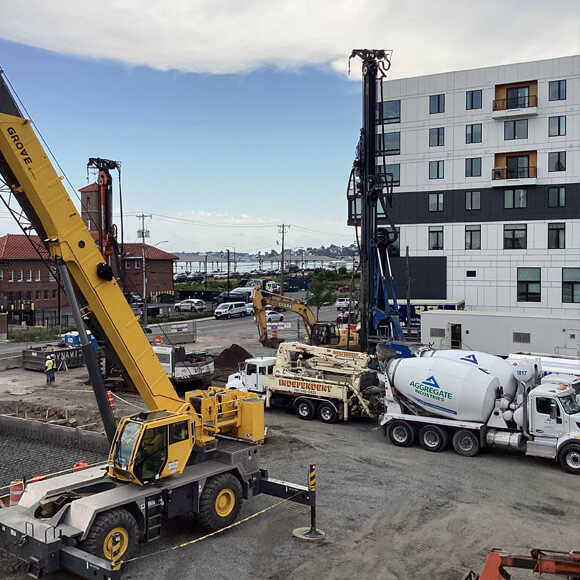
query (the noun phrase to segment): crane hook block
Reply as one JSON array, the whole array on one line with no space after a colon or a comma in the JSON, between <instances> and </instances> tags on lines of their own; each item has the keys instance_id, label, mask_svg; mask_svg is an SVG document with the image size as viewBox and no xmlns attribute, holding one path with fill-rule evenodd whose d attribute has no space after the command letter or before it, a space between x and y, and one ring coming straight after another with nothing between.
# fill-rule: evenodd
<instances>
[{"instance_id":1,"label":"crane hook block","mask_svg":"<svg viewBox=\"0 0 580 580\"><path fill-rule=\"evenodd\" d=\"M114 275L113 271L110 265L104 263L100 263L97 267L97 273L98 277L104 280L110 281L113 279Z\"/></svg>"}]
</instances>

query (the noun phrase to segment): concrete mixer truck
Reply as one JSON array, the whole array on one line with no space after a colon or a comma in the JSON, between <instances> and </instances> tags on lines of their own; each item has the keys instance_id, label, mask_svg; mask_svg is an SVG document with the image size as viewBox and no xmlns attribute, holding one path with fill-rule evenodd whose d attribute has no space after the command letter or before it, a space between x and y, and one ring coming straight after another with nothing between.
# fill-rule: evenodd
<instances>
[{"instance_id":1,"label":"concrete mixer truck","mask_svg":"<svg viewBox=\"0 0 580 580\"><path fill-rule=\"evenodd\" d=\"M580 405L576 399L575 390L568 385L538 384L538 371L528 361L515 361L511 364L497 357L469 351L425 351L415 358L397 359L391 356L387 348L376 350L386 386L385 412L378 418L385 434L394 445L408 448L417 440L426 451L437 452L444 450L450 440L455 451L465 457L475 456L483 446L520 450L531 456L549 458L558 461L565 471L580 475Z\"/></svg>"}]
</instances>

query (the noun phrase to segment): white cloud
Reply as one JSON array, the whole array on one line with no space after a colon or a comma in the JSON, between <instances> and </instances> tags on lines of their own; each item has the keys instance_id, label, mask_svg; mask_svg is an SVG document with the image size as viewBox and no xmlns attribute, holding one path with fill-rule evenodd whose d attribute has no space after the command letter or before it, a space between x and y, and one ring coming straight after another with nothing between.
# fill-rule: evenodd
<instances>
[{"instance_id":1,"label":"white cloud","mask_svg":"<svg viewBox=\"0 0 580 580\"><path fill-rule=\"evenodd\" d=\"M579 51L579 22L580 4L575 0L559 0L556 8L542 0L488 0L481 2L458 0L315 0L169 0L99 0L29 0L25 3L1 0L0 38L66 54L119 61L131 65L143 65L158 69L202 73L242 73L266 67L296 69L305 66L323 66L342 72L346 70L348 56L353 48L391 48L395 50L390 78L394 78L574 54Z\"/></svg>"}]
</instances>

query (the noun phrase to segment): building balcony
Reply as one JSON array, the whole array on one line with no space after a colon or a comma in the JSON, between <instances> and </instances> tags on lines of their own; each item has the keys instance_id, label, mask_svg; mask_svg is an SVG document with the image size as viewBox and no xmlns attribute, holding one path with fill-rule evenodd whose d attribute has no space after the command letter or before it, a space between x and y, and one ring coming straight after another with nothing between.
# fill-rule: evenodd
<instances>
[{"instance_id":1,"label":"building balcony","mask_svg":"<svg viewBox=\"0 0 580 580\"><path fill-rule=\"evenodd\" d=\"M511 98L495 99L493 102L492 118L497 119L504 119L535 116L538 114L537 107L537 95L530 95L528 96L520 96Z\"/></svg>"},{"instance_id":2,"label":"building balcony","mask_svg":"<svg viewBox=\"0 0 580 580\"><path fill-rule=\"evenodd\" d=\"M518 168L494 167L492 171L492 184L494 187L517 186L535 185L537 181L537 168L533 166L532 166Z\"/></svg>"}]
</instances>

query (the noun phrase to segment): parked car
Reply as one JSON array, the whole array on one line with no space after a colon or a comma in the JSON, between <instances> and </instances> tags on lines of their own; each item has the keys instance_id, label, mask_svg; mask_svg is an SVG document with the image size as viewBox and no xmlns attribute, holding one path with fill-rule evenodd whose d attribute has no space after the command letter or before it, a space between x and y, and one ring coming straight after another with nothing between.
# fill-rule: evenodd
<instances>
[{"instance_id":1,"label":"parked car","mask_svg":"<svg viewBox=\"0 0 580 580\"><path fill-rule=\"evenodd\" d=\"M186 299L182 301L175 304L175 312L190 312L201 311L205 310L205 302L200 299Z\"/></svg>"},{"instance_id":2,"label":"parked car","mask_svg":"<svg viewBox=\"0 0 580 580\"><path fill-rule=\"evenodd\" d=\"M281 322L284 320L284 316L280 313L275 311L276 310L267 310L266 313L266 321L269 322Z\"/></svg>"},{"instance_id":3,"label":"parked car","mask_svg":"<svg viewBox=\"0 0 580 580\"><path fill-rule=\"evenodd\" d=\"M215 309L214 313L215 319L226 318L231 318L234 316L246 317L246 302L227 302L221 304Z\"/></svg>"},{"instance_id":4,"label":"parked car","mask_svg":"<svg viewBox=\"0 0 580 580\"><path fill-rule=\"evenodd\" d=\"M350 310L358 310L358 303L356 300L345 297L339 297L336 302L335 306L336 306L337 310L341 310L345 309Z\"/></svg>"},{"instance_id":5,"label":"parked car","mask_svg":"<svg viewBox=\"0 0 580 580\"><path fill-rule=\"evenodd\" d=\"M254 314L254 308L252 303L247 303L246 306L246 314L249 316L253 316Z\"/></svg>"}]
</instances>

